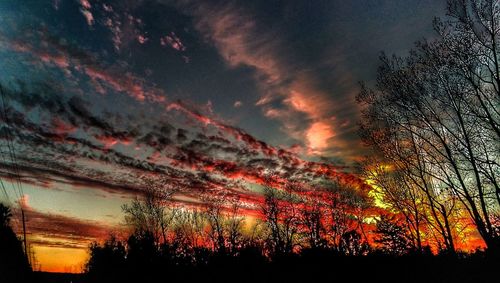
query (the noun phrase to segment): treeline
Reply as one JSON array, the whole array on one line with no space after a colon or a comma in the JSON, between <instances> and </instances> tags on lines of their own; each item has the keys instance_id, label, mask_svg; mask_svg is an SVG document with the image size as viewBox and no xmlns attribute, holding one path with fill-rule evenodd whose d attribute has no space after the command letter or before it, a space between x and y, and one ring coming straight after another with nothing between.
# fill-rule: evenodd
<instances>
[{"instance_id":1,"label":"treeline","mask_svg":"<svg viewBox=\"0 0 500 283\"><path fill-rule=\"evenodd\" d=\"M165 191L153 185L147 187L144 197L133 200L131 204L122 207L125 214L125 221L132 230L131 234L122 241L113 235L103 243L93 243L90 247L90 257L85 267L85 278L87 282L192 282L201 280L207 282L296 282L304 280L319 281L333 269L336 273L332 279L343 276L359 268L367 272L353 275L356 280L386 280L390 278L404 278L404 270L411 268L427 268L426 274L404 279L408 282L442 278L458 280L471 277L452 273L459 266L467 267L470 271L481 270L482 274L478 278L487 278L493 269L488 267L493 261L482 252L454 256L444 253L434 256L428 246L418 249L415 239L397 214L388 213L376 218L376 224L369 224L372 218L373 208L368 198L354 188L333 183L329 183L315 190L315 195L308 194L291 185L279 190L268 187L264 189L264 198L258 218L242 217L242 204L236 200L222 196L205 198L203 209L190 209L172 207L172 190ZM391 265L384 278L375 273Z\"/></svg>"},{"instance_id":2,"label":"treeline","mask_svg":"<svg viewBox=\"0 0 500 283\"><path fill-rule=\"evenodd\" d=\"M165 190L151 183L146 187L144 197L135 199L130 205L124 205L125 221L133 231L126 241L121 241L113 236L102 244L94 243L90 246L90 258L85 268L89 280L93 282L97 280L108 281L121 274L127 278L156 278L166 272L180 272L193 269L210 269L220 265L253 266L257 268L264 268L271 262L288 260L298 255L321 251L337 255L365 255L375 250L369 244L370 240L365 231L367 210L371 206L367 198L354 188L333 183L312 192L302 191L298 185L288 185L279 190L269 187L264 188L264 200L255 217L243 216L242 205L238 200L222 196L205 197L202 209L188 209L181 207L173 207L171 203L173 190ZM381 248L388 254L404 254L414 252L414 246L403 229L390 229L399 225L383 217L377 232L384 236L380 238Z\"/></svg>"}]
</instances>

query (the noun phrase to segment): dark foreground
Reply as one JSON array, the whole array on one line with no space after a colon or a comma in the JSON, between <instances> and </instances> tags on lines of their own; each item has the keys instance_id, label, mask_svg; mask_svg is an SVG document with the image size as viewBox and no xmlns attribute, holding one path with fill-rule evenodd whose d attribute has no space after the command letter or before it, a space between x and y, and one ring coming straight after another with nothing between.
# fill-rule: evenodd
<instances>
[{"instance_id":1,"label":"dark foreground","mask_svg":"<svg viewBox=\"0 0 500 283\"><path fill-rule=\"evenodd\" d=\"M83 274L68 274L35 272L32 282L41 283L69 283L112 282L420 282L497 282L500 278L500 260L481 257L471 258L429 257L406 257L396 258L384 256L350 257L342 257L323 255L304 256L288 258L271 263L237 259L233 258L220 259L202 267L174 267L159 269L152 269L139 271L130 269L117 272L99 274L93 278Z\"/></svg>"}]
</instances>

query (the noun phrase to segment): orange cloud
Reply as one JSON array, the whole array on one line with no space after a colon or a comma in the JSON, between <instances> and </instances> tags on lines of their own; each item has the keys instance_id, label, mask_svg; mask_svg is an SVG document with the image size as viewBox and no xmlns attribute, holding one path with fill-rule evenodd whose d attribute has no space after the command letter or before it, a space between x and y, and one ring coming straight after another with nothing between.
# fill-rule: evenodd
<instances>
[{"instance_id":1,"label":"orange cloud","mask_svg":"<svg viewBox=\"0 0 500 283\"><path fill-rule=\"evenodd\" d=\"M313 151L320 151L328 147L328 140L334 136L334 133L331 127L331 125L323 122L314 122L307 131L306 136L309 148Z\"/></svg>"},{"instance_id":2,"label":"orange cloud","mask_svg":"<svg viewBox=\"0 0 500 283\"><path fill-rule=\"evenodd\" d=\"M133 141L129 138L125 137L119 139L119 138L114 137L107 135L98 135L94 137L98 140L98 141L104 145L104 149L108 149L119 143L124 145L128 145Z\"/></svg>"}]
</instances>

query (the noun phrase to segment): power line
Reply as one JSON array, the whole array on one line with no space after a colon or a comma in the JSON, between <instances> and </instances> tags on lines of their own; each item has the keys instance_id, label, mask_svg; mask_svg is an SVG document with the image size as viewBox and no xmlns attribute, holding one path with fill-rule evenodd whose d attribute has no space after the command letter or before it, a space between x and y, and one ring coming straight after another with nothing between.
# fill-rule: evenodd
<instances>
[{"instance_id":1,"label":"power line","mask_svg":"<svg viewBox=\"0 0 500 283\"><path fill-rule=\"evenodd\" d=\"M7 127L6 128L5 133L7 144L8 149L14 173L13 175L16 181L18 196L20 199L24 195L22 185L20 179L19 169L17 163L14 147L13 141L14 139L10 130L11 128L9 118L7 114L4 89L2 85L0 85L0 91L2 102L2 107L4 119Z\"/></svg>"},{"instance_id":2,"label":"power line","mask_svg":"<svg viewBox=\"0 0 500 283\"><path fill-rule=\"evenodd\" d=\"M1 113L3 117L3 119L6 123L7 120L5 119L6 115L4 99L4 91L2 86L0 84L0 93L2 97L2 111ZM8 195L7 189L4 183L2 178L0 178L0 185L7 201L9 203L11 203L9 193ZM7 158L5 157L6 153L4 150L1 150L0 152L3 160L5 165L6 163L7 165ZM7 140L7 135L5 135L5 140ZM13 186L14 190L16 189ZM8 174L7 170L6 173Z\"/></svg>"},{"instance_id":3,"label":"power line","mask_svg":"<svg viewBox=\"0 0 500 283\"><path fill-rule=\"evenodd\" d=\"M14 147L13 137L10 131L11 127L7 113L6 108L4 88L0 83L0 94L1 96L3 113L4 117L3 117L7 127L6 128L5 133L7 145L11 160L11 165L13 169L13 175L17 184L17 191L20 201L24 196L24 194L21 179L19 172L20 172L17 162ZM26 222L23 204L19 203L21 211L22 218L23 238L25 256L30 264L31 262L29 255L26 233ZM14 183L13 186L14 189Z\"/></svg>"},{"instance_id":4,"label":"power line","mask_svg":"<svg viewBox=\"0 0 500 283\"><path fill-rule=\"evenodd\" d=\"M4 194L7 202L10 203L10 198L7 192L7 190L3 181L1 177L0 180L0 187L1 187Z\"/></svg>"}]
</instances>

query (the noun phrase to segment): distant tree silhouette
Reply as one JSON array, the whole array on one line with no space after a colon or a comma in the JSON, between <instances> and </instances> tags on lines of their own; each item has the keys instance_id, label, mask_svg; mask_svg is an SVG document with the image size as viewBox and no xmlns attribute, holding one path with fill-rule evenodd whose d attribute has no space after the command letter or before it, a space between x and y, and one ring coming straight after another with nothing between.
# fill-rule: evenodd
<instances>
[{"instance_id":1,"label":"distant tree silhouette","mask_svg":"<svg viewBox=\"0 0 500 283\"><path fill-rule=\"evenodd\" d=\"M176 214L174 221L172 245L175 252L176 261L185 265L205 262L206 254L205 246L206 242L204 238L205 220L203 213L199 210L187 211L189 210L183 210Z\"/></svg>"},{"instance_id":2,"label":"distant tree silhouette","mask_svg":"<svg viewBox=\"0 0 500 283\"><path fill-rule=\"evenodd\" d=\"M125 246L121 241L117 240L115 236L112 236L101 245L94 241L89 247L90 256L88 261L85 266L85 271L90 283L91 282L118 282L123 281L126 276L127 269L126 258L126 250Z\"/></svg>"},{"instance_id":3,"label":"distant tree silhouette","mask_svg":"<svg viewBox=\"0 0 500 283\"><path fill-rule=\"evenodd\" d=\"M223 212L224 206L224 199L211 199L207 204L205 215L208 222L209 228L208 234L213 246L213 250L221 254L227 254L226 243L226 237Z\"/></svg>"},{"instance_id":4,"label":"distant tree silhouette","mask_svg":"<svg viewBox=\"0 0 500 283\"><path fill-rule=\"evenodd\" d=\"M355 230L350 230L342 234L340 241L339 251L344 254L350 256L360 256L365 255L369 253L370 248L367 242L362 240L361 234Z\"/></svg>"},{"instance_id":5,"label":"distant tree silhouette","mask_svg":"<svg viewBox=\"0 0 500 283\"><path fill-rule=\"evenodd\" d=\"M23 249L22 242L17 237L11 226L10 220L11 222L12 214L10 208L1 203L0 204L0 282L23 282L28 281L31 277L31 273L32 271Z\"/></svg>"},{"instance_id":6,"label":"distant tree silhouette","mask_svg":"<svg viewBox=\"0 0 500 283\"><path fill-rule=\"evenodd\" d=\"M342 185L338 182L330 182L323 185L326 193L326 205L324 215L325 220L326 236L328 239L328 243L336 252L353 254L346 247L346 239L352 239L363 236L365 239L355 240L360 243L367 241L362 230L363 220L363 212L369 205L368 201L354 188L347 185ZM355 237L353 232L357 232Z\"/></svg>"},{"instance_id":7,"label":"distant tree silhouette","mask_svg":"<svg viewBox=\"0 0 500 283\"><path fill-rule=\"evenodd\" d=\"M401 256L409 253L415 250L415 248L403 225L398 224L394 216L382 215L377 222L376 229L375 233L376 233L378 237L375 241L381 245L381 249L384 253L396 256Z\"/></svg>"},{"instance_id":8,"label":"distant tree silhouette","mask_svg":"<svg viewBox=\"0 0 500 283\"><path fill-rule=\"evenodd\" d=\"M388 264L416 268L413 259L428 262L431 257L425 257L421 252L417 257L407 256L414 248L407 229L392 217L382 216L374 232L381 247L378 253L371 248L358 225L365 220L364 214L358 212L369 205L360 200L361 195L351 187L345 190L340 186L319 191L328 197L312 204L301 195L307 192L288 187L284 192L269 188L265 195L267 199L262 209L265 217L263 221L253 227L252 236L245 236L241 229L241 222L237 212L237 204L229 202L224 198L204 199L207 206L201 209L180 209L169 226L169 233L166 237L167 241L157 244L155 235L145 229L137 229L128 237L127 242L119 241L112 237L102 244L93 243L90 247L90 258L86 266L86 275L89 282L160 282L168 280L176 282L233 282L237 280L243 282L261 281L266 282L303 282L307 280L318 281L323 272L317 272L334 266L343 272L362 268L375 272ZM333 221L326 216L324 220L318 215L327 215L331 213L331 199L335 199L335 211L340 217L336 218L343 226L336 246L329 242L331 229L324 229L318 233L322 227L321 220ZM404 276L403 271L397 269L389 276ZM396 257L380 257L382 252ZM369 279L361 273L355 276ZM449 257L442 257L445 264Z\"/></svg>"},{"instance_id":9,"label":"distant tree silhouette","mask_svg":"<svg viewBox=\"0 0 500 283\"><path fill-rule=\"evenodd\" d=\"M137 280L144 279L152 279L157 277L157 273L161 271L162 267L168 269L168 265L162 262L162 252L169 252L162 249L156 244L154 235L147 231L141 232L136 231L127 239L127 251L126 255L128 272L132 278L136 278Z\"/></svg>"},{"instance_id":10,"label":"distant tree silhouette","mask_svg":"<svg viewBox=\"0 0 500 283\"><path fill-rule=\"evenodd\" d=\"M235 255L240 252L241 249L248 245L249 247L249 240L243 233L243 226L245 223L245 218L241 214L238 199L234 199L230 204L229 210L230 210L225 222L226 227L227 239L228 250L231 255Z\"/></svg>"},{"instance_id":11,"label":"distant tree silhouette","mask_svg":"<svg viewBox=\"0 0 500 283\"><path fill-rule=\"evenodd\" d=\"M153 237L155 245L159 247L162 242L167 243L167 234L169 229L173 224L173 220L177 211L175 208L169 208L165 205L170 201L175 190L171 188L163 181L158 182L147 179L145 181L146 185L144 191L143 199L135 198L130 205L126 204L122 206L122 209L125 213L125 222L139 235L149 235Z\"/></svg>"},{"instance_id":12,"label":"distant tree silhouette","mask_svg":"<svg viewBox=\"0 0 500 283\"><path fill-rule=\"evenodd\" d=\"M214 251L221 255L235 255L238 249L242 247L243 241L242 227L244 219L239 213L239 207L237 198L231 201L224 197L211 197L206 199L207 206L204 212L209 227L208 236L212 244Z\"/></svg>"}]
</instances>

